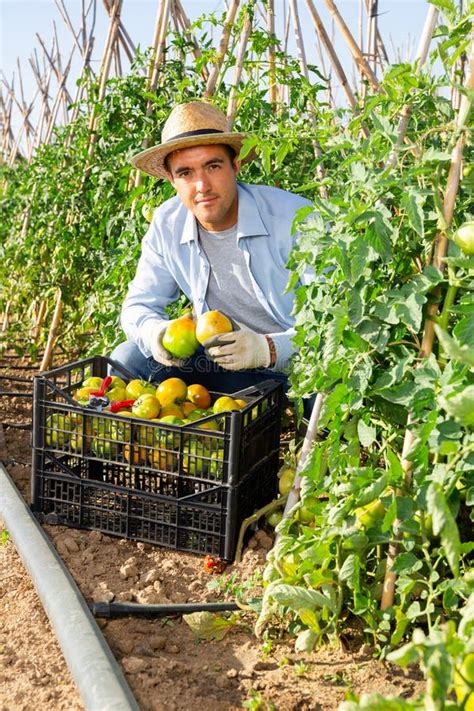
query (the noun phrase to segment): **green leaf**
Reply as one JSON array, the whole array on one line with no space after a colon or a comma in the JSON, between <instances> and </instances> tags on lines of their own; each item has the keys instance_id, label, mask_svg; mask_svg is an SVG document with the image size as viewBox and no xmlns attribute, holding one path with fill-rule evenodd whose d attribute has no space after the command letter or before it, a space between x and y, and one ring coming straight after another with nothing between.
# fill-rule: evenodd
<instances>
[{"instance_id":1,"label":"green leaf","mask_svg":"<svg viewBox=\"0 0 474 711\"><path fill-rule=\"evenodd\" d=\"M357 428L359 440L362 446L366 447L370 447L376 439L376 428L372 426L367 424L361 419L357 422Z\"/></svg>"},{"instance_id":2,"label":"green leaf","mask_svg":"<svg viewBox=\"0 0 474 711\"><path fill-rule=\"evenodd\" d=\"M421 561L411 552L406 552L404 553L400 553L396 558L392 568L393 572L398 574L403 573L408 573L415 572L421 569L423 565Z\"/></svg>"},{"instance_id":3,"label":"green leaf","mask_svg":"<svg viewBox=\"0 0 474 711\"><path fill-rule=\"evenodd\" d=\"M439 400L442 406L450 416L457 420L463 425L467 427L471 427L474 426L474 384L466 386L459 392L448 397L440 396Z\"/></svg>"},{"instance_id":4,"label":"green leaf","mask_svg":"<svg viewBox=\"0 0 474 711\"><path fill-rule=\"evenodd\" d=\"M327 608L334 612L334 606L331 600L323 594L318 591L297 586L294 586L281 583L271 583L267 590L267 594L277 602L282 605L287 606L292 610L297 611L309 608Z\"/></svg>"},{"instance_id":5,"label":"green leaf","mask_svg":"<svg viewBox=\"0 0 474 711\"><path fill-rule=\"evenodd\" d=\"M382 258L386 262L390 261L392 257L391 243L390 238L390 231L387 226L378 214L373 221L367 226L365 237L367 242Z\"/></svg>"},{"instance_id":6,"label":"green leaf","mask_svg":"<svg viewBox=\"0 0 474 711\"><path fill-rule=\"evenodd\" d=\"M474 352L469 347L459 344L443 329L437 324L435 324L435 331L444 351L449 358L451 358L471 367L474 367Z\"/></svg>"},{"instance_id":7,"label":"green leaf","mask_svg":"<svg viewBox=\"0 0 474 711\"><path fill-rule=\"evenodd\" d=\"M359 578L360 574L360 560L358 556L354 554L349 554L345 560L339 571L339 580L346 583L350 589L355 590L356 592L360 590L360 582Z\"/></svg>"},{"instance_id":8,"label":"green leaf","mask_svg":"<svg viewBox=\"0 0 474 711\"><path fill-rule=\"evenodd\" d=\"M318 640L319 636L317 633L310 629L305 629L299 633L295 642L295 651L308 653L314 650L314 648Z\"/></svg>"},{"instance_id":9,"label":"green leaf","mask_svg":"<svg viewBox=\"0 0 474 711\"><path fill-rule=\"evenodd\" d=\"M424 236L424 214L423 209L424 197L417 191L410 190L402 195L402 205L406 208L408 220L410 225L422 239Z\"/></svg>"},{"instance_id":10,"label":"green leaf","mask_svg":"<svg viewBox=\"0 0 474 711\"><path fill-rule=\"evenodd\" d=\"M459 575L459 562L461 551L458 527L447 502L441 485L435 482L431 482L428 488L426 497L427 503L428 513L432 515L433 527L433 531L434 535L440 535L443 548L449 565L454 575Z\"/></svg>"},{"instance_id":11,"label":"green leaf","mask_svg":"<svg viewBox=\"0 0 474 711\"><path fill-rule=\"evenodd\" d=\"M214 613L205 611L183 615L183 619L190 627L198 639L209 640L221 640L226 635L230 628L236 625L235 615L229 618L225 618Z\"/></svg>"}]
</instances>

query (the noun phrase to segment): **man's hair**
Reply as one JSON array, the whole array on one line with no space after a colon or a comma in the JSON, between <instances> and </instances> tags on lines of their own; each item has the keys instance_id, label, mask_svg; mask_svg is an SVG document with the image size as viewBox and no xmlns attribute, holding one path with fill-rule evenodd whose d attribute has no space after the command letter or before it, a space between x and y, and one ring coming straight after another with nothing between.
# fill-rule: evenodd
<instances>
[{"instance_id":1,"label":"man's hair","mask_svg":"<svg viewBox=\"0 0 474 711\"><path fill-rule=\"evenodd\" d=\"M214 145L218 145L224 148L229 157L232 164L235 159L237 154L235 150L231 146L227 144L220 143L218 144L212 144ZM172 152L168 154L165 158L163 162L165 168L168 173L171 173L169 166L168 161L169 156L176 151L172 151Z\"/></svg>"}]
</instances>

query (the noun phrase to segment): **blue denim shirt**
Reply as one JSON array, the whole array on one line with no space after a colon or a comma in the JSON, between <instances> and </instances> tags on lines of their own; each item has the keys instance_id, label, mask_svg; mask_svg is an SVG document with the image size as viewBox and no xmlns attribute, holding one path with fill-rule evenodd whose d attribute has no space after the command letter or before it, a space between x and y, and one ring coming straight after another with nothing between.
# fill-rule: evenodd
<instances>
[{"instance_id":1,"label":"blue denim shirt","mask_svg":"<svg viewBox=\"0 0 474 711\"><path fill-rule=\"evenodd\" d=\"M205 300L209 278L210 266L206 256L199 244L196 219L182 203L179 197L174 197L164 203L156 210L142 244L142 250L135 276L131 283L122 309L121 322L128 339L136 343L145 356L151 356L149 337L152 323L167 318L165 307L177 298L180 290L191 300L197 315L209 310ZM296 210L312 203L297 195L273 187L238 183L238 244L243 253L258 301L281 327L281 332L268 334L274 341L277 353L275 370L283 371L295 349L291 341L294 332L294 319L292 315L293 293L285 293L289 275L286 264L295 239L291 229Z\"/></svg>"}]
</instances>

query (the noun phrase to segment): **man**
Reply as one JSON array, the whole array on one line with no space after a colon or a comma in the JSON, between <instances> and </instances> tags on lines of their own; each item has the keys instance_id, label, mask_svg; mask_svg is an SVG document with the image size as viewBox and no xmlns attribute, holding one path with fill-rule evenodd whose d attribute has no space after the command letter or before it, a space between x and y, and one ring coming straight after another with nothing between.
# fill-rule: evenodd
<instances>
[{"instance_id":1,"label":"man","mask_svg":"<svg viewBox=\"0 0 474 711\"><path fill-rule=\"evenodd\" d=\"M293 243L291 229L296 210L310 204L308 200L270 186L256 186L236 182L241 162L237 159L246 134L230 132L226 116L210 104L196 101L175 106L164 126L161 144L138 154L132 160L135 166L151 175L170 180L178 195L163 203L155 212L143 242L140 260L122 309L121 322L128 339L114 350L112 358L122 363L134 376L159 381L172 376L181 377L189 383L198 382L212 390L231 393L269 378L279 380L287 388L286 370L294 350L292 343L294 320L292 316L293 295L285 292L289 274L285 266ZM198 316L208 310L219 310L239 325L238 330L210 339L204 344L206 349L187 361L176 359L163 347L162 339L169 322L165 308L177 298L181 290L190 299Z\"/></svg>"}]
</instances>

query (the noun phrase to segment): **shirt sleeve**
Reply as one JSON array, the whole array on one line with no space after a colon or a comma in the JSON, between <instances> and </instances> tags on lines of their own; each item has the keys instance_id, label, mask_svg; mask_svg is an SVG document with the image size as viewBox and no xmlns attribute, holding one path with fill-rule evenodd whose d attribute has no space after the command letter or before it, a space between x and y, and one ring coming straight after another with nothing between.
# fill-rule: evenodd
<instances>
[{"instance_id":1,"label":"shirt sleeve","mask_svg":"<svg viewBox=\"0 0 474 711\"><path fill-rule=\"evenodd\" d=\"M161 246L162 237L158 220L154 218L142 242L142 250L135 276L130 285L121 311L121 325L128 339L136 343L143 354L147 357L151 356L150 341L151 326L162 320L169 320L164 308L179 297L179 290L178 285L168 269Z\"/></svg>"}]
</instances>

